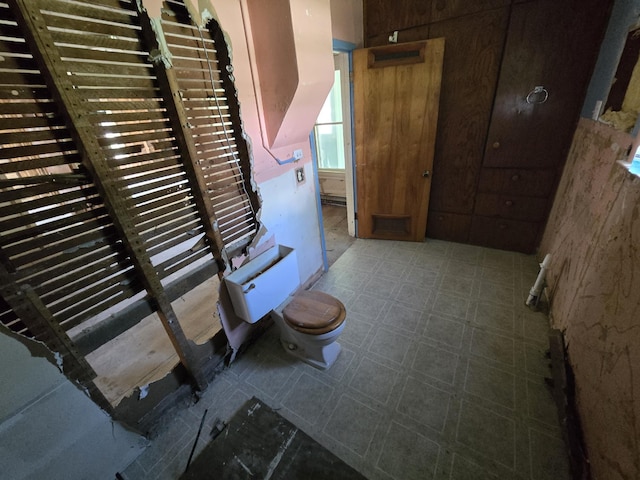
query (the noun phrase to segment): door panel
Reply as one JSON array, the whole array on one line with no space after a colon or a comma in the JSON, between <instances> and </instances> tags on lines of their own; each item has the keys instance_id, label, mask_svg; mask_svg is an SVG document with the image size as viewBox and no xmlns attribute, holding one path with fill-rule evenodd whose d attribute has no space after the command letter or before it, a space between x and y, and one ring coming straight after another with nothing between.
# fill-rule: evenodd
<instances>
[{"instance_id":1,"label":"door panel","mask_svg":"<svg viewBox=\"0 0 640 480\"><path fill-rule=\"evenodd\" d=\"M355 50L353 58L354 66L354 101L358 214L358 237L371 238L422 241L425 235L438 112L444 43L443 38L426 41Z\"/></svg>"}]
</instances>

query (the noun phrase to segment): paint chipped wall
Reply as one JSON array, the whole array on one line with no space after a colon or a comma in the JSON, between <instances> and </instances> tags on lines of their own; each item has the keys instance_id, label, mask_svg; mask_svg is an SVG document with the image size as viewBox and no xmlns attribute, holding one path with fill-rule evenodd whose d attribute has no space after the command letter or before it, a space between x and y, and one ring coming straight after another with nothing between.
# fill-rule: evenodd
<instances>
[{"instance_id":1,"label":"paint chipped wall","mask_svg":"<svg viewBox=\"0 0 640 480\"><path fill-rule=\"evenodd\" d=\"M552 326L565 332L570 361L575 373L577 401L594 478L610 480L640 478L640 178L630 174L615 161L626 157L627 148L634 142L633 137L600 123L581 118L577 129L540 249L540 255L552 254L552 263L548 277Z\"/></svg>"}]
</instances>

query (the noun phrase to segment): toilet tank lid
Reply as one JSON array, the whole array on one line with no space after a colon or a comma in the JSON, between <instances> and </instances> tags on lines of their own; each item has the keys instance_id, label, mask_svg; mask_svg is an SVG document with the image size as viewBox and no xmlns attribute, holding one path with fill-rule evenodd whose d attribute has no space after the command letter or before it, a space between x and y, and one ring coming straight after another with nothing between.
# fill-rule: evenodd
<instances>
[{"instance_id":1,"label":"toilet tank lid","mask_svg":"<svg viewBox=\"0 0 640 480\"><path fill-rule=\"evenodd\" d=\"M317 291L303 291L296 294L288 305L283 309L283 317L291 326L307 329L323 329L340 319L344 318L345 308L341 301L334 297L323 292Z\"/></svg>"}]
</instances>

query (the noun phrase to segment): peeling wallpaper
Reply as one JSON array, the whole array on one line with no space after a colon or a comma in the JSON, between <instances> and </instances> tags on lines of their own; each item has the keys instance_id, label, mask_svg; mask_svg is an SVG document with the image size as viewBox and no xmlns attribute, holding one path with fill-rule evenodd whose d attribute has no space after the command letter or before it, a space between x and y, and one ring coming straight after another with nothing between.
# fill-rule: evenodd
<instances>
[{"instance_id":1,"label":"peeling wallpaper","mask_svg":"<svg viewBox=\"0 0 640 480\"><path fill-rule=\"evenodd\" d=\"M577 402L594 479L640 479L640 179L628 173L616 160L624 158L634 139L603 124L582 118L577 128L540 249L540 255L552 254L552 264L548 275L552 326L564 331L570 362L575 373Z\"/></svg>"}]
</instances>

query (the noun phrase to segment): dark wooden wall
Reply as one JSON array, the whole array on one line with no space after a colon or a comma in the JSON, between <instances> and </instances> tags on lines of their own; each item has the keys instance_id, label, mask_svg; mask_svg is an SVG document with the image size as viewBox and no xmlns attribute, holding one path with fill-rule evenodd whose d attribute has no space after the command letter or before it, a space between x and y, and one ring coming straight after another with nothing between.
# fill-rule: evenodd
<instances>
[{"instance_id":1,"label":"dark wooden wall","mask_svg":"<svg viewBox=\"0 0 640 480\"><path fill-rule=\"evenodd\" d=\"M459 0L365 0L365 46L388 44L388 37L397 29L399 42L445 37L445 55L439 120L427 233L431 237L530 253L537 247L568 150L610 12L612 1L490 0L467 2ZM550 94L543 104L544 93L526 97L537 86L543 86Z\"/></svg>"}]
</instances>

